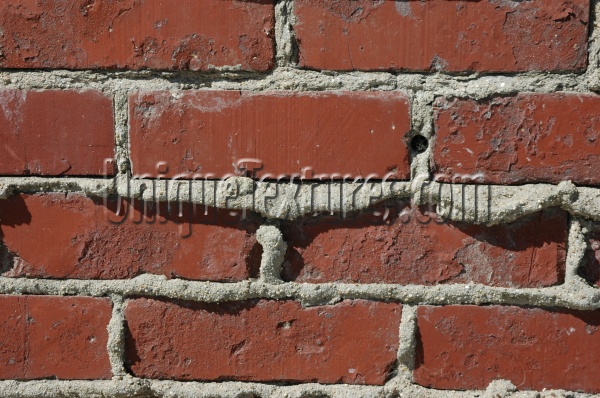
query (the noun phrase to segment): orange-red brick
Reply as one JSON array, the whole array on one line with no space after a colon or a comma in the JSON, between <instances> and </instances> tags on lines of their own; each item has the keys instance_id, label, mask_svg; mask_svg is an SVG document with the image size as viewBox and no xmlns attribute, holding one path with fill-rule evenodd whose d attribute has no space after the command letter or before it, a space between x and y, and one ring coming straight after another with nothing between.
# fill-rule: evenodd
<instances>
[{"instance_id":1,"label":"orange-red brick","mask_svg":"<svg viewBox=\"0 0 600 398\"><path fill-rule=\"evenodd\" d=\"M444 283L477 283L494 286L513 287L540 287L563 283L566 251L567 214L559 210L546 210L520 219L512 223L489 227L458 222L444 222L435 213L429 214L426 209L410 208L405 202L378 208L342 219L336 216L324 216L283 223L282 228L288 247L283 272L283 279L300 282L391 283L433 285Z\"/></svg>"},{"instance_id":2,"label":"orange-red brick","mask_svg":"<svg viewBox=\"0 0 600 398\"><path fill-rule=\"evenodd\" d=\"M0 36L0 66L7 68L98 69L173 69L197 71L226 66L255 71L267 71L273 66L274 56L273 32L274 22L274 0L249 1L193 0L56 1L7 0L0 3L0 21L4 34Z\"/></svg>"},{"instance_id":3,"label":"orange-red brick","mask_svg":"<svg viewBox=\"0 0 600 398\"><path fill-rule=\"evenodd\" d=\"M107 328L111 315L111 302L107 299L80 297L35 296L8 296L2 295L0 299L0 379L41 379L46 378L69 379L110 379L112 375L107 349L108 332Z\"/></svg>"},{"instance_id":4,"label":"orange-red brick","mask_svg":"<svg viewBox=\"0 0 600 398\"><path fill-rule=\"evenodd\" d=\"M520 94L513 97L501 97L480 101L439 98L435 104L435 139L432 170L437 181L454 182L474 182L498 184L513 184L547 182L556 183L568 180L581 185L600 185L600 96L587 94Z\"/></svg>"},{"instance_id":5,"label":"orange-red brick","mask_svg":"<svg viewBox=\"0 0 600 398\"><path fill-rule=\"evenodd\" d=\"M131 155L134 174L157 175L159 170L167 176L182 175L191 177L195 174L207 175L212 173L217 178L230 174L239 174L238 162L244 158L259 159L263 166L253 176L276 178L284 174L305 174L302 169L311 168L314 175L326 174L326 179L336 174L339 179L345 174L366 176L373 173L383 179L390 172L395 179L408 179L410 175L408 150L406 140L410 127L409 103L406 95L396 92L320 92L304 93L284 92L188 91L177 93L160 91L156 92L139 92L130 96L130 119Z\"/></svg>"},{"instance_id":6,"label":"orange-red brick","mask_svg":"<svg viewBox=\"0 0 600 398\"><path fill-rule=\"evenodd\" d=\"M303 382L369 384L383 384L389 376L396 359L401 308L400 304L363 301L344 301L335 305L303 308L298 302L263 300L214 304L183 302L172 302L144 298L128 301L125 312L129 333L126 344L128 365L134 375L145 378L187 380L234 380L276 382Z\"/></svg>"},{"instance_id":7,"label":"orange-red brick","mask_svg":"<svg viewBox=\"0 0 600 398\"><path fill-rule=\"evenodd\" d=\"M305 68L336 70L398 70L421 71L441 70L453 72L473 71L484 72L553 71L583 71L587 63L588 22L590 5L588 0L536 0L523 2L485 1L459 1L435 0L425 1L389 0L376 1L298 0L293 3L296 21L294 28L299 46L299 64Z\"/></svg>"},{"instance_id":8,"label":"orange-red brick","mask_svg":"<svg viewBox=\"0 0 600 398\"><path fill-rule=\"evenodd\" d=\"M492 381L498 379L509 379L519 390L559 389L600 393L600 380L597 376L597 363L600 352L600 311L583 311L493 306L484 307L470 306L447 306L443 307L420 307L417 311L418 334L417 356L414 374L415 382L424 386L439 389L484 389Z\"/></svg>"},{"instance_id":9,"label":"orange-red brick","mask_svg":"<svg viewBox=\"0 0 600 398\"><path fill-rule=\"evenodd\" d=\"M7 175L84 176L110 174L114 173L113 159L115 155L114 126L112 99L98 91L49 90L39 91L6 89L0 91L0 136L4 144L0 147L0 174Z\"/></svg>"},{"instance_id":10,"label":"orange-red brick","mask_svg":"<svg viewBox=\"0 0 600 398\"><path fill-rule=\"evenodd\" d=\"M232 281L246 279L260 260L260 248L256 242L254 232L258 226L257 218L250 213L246 221L241 221L241 214L232 217L228 211L209 208L206 215L204 206L198 206L194 215L193 207L185 203L179 217L179 203L173 203L169 214L165 204L158 210L149 203L145 207L137 200L132 207L125 200L118 216L116 201L110 200L105 208L102 199L93 200L79 195L49 194L30 195L22 194L0 201L0 216L4 249L2 260L3 276L19 277L94 279L124 279L147 273L198 280Z\"/></svg>"}]
</instances>

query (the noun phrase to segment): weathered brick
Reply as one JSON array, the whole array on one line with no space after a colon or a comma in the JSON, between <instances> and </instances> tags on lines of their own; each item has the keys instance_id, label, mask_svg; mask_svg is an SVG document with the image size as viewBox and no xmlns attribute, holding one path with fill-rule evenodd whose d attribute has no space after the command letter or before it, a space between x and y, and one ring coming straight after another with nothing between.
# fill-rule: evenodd
<instances>
[{"instance_id":1,"label":"weathered brick","mask_svg":"<svg viewBox=\"0 0 600 398\"><path fill-rule=\"evenodd\" d=\"M0 148L0 175L91 175L114 174L114 167L110 161L105 167L105 159L114 159L114 125L111 99L100 92L91 90L84 91L54 90L37 91L5 89L0 91L0 133L4 144Z\"/></svg>"},{"instance_id":2,"label":"weathered brick","mask_svg":"<svg viewBox=\"0 0 600 398\"><path fill-rule=\"evenodd\" d=\"M307 68L335 70L401 70L420 71L441 70L455 72L469 71L492 72L512 72L533 70L548 71L579 71L585 68L587 61L589 2L585 0L536 0L524 2L502 1L450 1L442 0L420 1L378 1L296 0L294 7L296 22L294 28L299 46L299 65Z\"/></svg>"},{"instance_id":3,"label":"weathered brick","mask_svg":"<svg viewBox=\"0 0 600 398\"><path fill-rule=\"evenodd\" d=\"M0 21L4 34L0 36L0 66L7 68L108 69L161 69L206 70L216 67L230 66L253 71L265 71L273 67L274 49L273 38L274 16L274 0L245 1L195 0L112 0L51 1L7 0L0 3Z\"/></svg>"},{"instance_id":4,"label":"weathered brick","mask_svg":"<svg viewBox=\"0 0 600 398\"><path fill-rule=\"evenodd\" d=\"M8 296L2 295L0 301L0 379L34 379L47 378L70 379L110 379L112 375L107 349L108 332L107 328L111 315L111 302L107 299L80 297L29 296Z\"/></svg>"},{"instance_id":5,"label":"weathered brick","mask_svg":"<svg viewBox=\"0 0 600 398\"><path fill-rule=\"evenodd\" d=\"M479 283L492 286L515 287L540 287L563 283L566 251L567 217L565 212L557 210L546 210L520 219L515 222L488 227L458 222L444 222L425 208L410 208L405 202L383 208L372 209L374 212L359 214L342 219L336 216L325 216L284 223L281 228L288 246L283 272L284 280L303 282L392 283L434 285L442 283Z\"/></svg>"},{"instance_id":6,"label":"weathered brick","mask_svg":"<svg viewBox=\"0 0 600 398\"><path fill-rule=\"evenodd\" d=\"M396 360L401 309L399 304L363 301L344 301L335 305L304 308L295 301L256 301L213 304L183 302L177 303L143 298L128 301L125 312L129 333L126 343L126 358L133 374L144 378L190 380L227 380L375 384L383 384Z\"/></svg>"},{"instance_id":7,"label":"weathered brick","mask_svg":"<svg viewBox=\"0 0 600 398\"><path fill-rule=\"evenodd\" d=\"M225 210L208 209L207 216L203 206L198 207L195 216L190 205L184 205L181 218L176 203L168 214L165 204L158 211L149 204L144 216L144 206L137 200L132 207L125 201L122 209L128 209L127 219L123 210L117 215L116 200L110 200L105 208L102 201L75 195L52 194L32 195L21 194L0 202L0 215L3 237L2 267L4 276L24 276L44 278L105 279L124 279L147 273L192 279L225 281L245 279L260 261L260 250L253 233L258 226L258 218L250 213L247 221L241 221L241 215L232 216Z\"/></svg>"},{"instance_id":8,"label":"weathered brick","mask_svg":"<svg viewBox=\"0 0 600 398\"><path fill-rule=\"evenodd\" d=\"M178 93L162 92L139 92L130 96L131 155L134 173L156 175L158 162L166 163L168 170L164 175L169 176L180 174L190 177L196 172L205 175L212 173L217 177L240 173L237 162L245 158L260 159L263 167L255 173L255 177L277 177L283 174L302 174L302 168L311 167L314 174L339 174L366 175L374 173L383 179L387 173L395 173L394 178L408 179L410 174L406 136L410 129L409 103L406 96L396 92L321 92L317 93L267 92L259 93L232 91L189 91Z\"/></svg>"},{"instance_id":9,"label":"weathered brick","mask_svg":"<svg viewBox=\"0 0 600 398\"><path fill-rule=\"evenodd\" d=\"M499 184L515 184L537 182L556 183L567 180L584 185L600 185L600 115L600 96L594 95L558 94L520 94L513 97L495 98L483 101L438 99L435 104L435 140L433 160L433 172L438 181L462 181L466 176L469 181Z\"/></svg>"},{"instance_id":10,"label":"weathered brick","mask_svg":"<svg viewBox=\"0 0 600 398\"><path fill-rule=\"evenodd\" d=\"M597 363L600 352L600 311L548 310L528 308L493 306L486 307L468 306L449 306L445 307L421 307L417 310L418 336L417 356L414 374L415 383L437 389L483 389L494 379L508 379L520 390L564 389L573 391L600 392L600 380L597 376Z\"/></svg>"}]
</instances>

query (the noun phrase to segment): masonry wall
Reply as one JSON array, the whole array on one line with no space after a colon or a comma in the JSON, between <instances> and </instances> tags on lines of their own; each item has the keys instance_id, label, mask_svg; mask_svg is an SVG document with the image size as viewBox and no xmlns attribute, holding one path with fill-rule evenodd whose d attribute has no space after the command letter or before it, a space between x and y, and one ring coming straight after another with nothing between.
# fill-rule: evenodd
<instances>
[{"instance_id":1,"label":"masonry wall","mask_svg":"<svg viewBox=\"0 0 600 398\"><path fill-rule=\"evenodd\" d=\"M110 0L45 1L7 0L0 2L0 214L2 248L0 270L0 397L533 397L582 397L600 394L600 95L598 4L585 0L476 1L334 0Z\"/></svg>"}]
</instances>

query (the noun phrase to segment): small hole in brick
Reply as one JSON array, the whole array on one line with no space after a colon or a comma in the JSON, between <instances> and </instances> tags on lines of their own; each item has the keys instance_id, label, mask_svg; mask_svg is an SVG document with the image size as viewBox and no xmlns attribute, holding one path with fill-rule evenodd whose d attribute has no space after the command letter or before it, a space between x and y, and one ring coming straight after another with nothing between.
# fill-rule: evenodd
<instances>
[{"instance_id":1,"label":"small hole in brick","mask_svg":"<svg viewBox=\"0 0 600 398\"><path fill-rule=\"evenodd\" d=\"M411 139L410 144L411 149L415 152L420 154L421 153L425 152L427 149L429 144L427 138L421 135L416 135Z\"/></svg>"}]
</instances>

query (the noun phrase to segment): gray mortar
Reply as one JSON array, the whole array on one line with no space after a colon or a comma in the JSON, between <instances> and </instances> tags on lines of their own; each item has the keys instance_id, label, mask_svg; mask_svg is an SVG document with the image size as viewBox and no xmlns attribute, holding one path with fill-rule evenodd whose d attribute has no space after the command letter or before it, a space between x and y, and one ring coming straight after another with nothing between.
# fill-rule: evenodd
<instances>
[{"instance_id":1,"label":"gray mortar","mask_svg":"<svg viewBox=\"0 0 600 398\"><path fill-rule=\"evenodd\" d=\"M293 220L312 215L317 212L331 214L342 214L365 209L389 199L410 200L416 204L435 204L439 214L450 220L489 225L509 222L547 208L560 207L574 216L594 221L600 221L600 188L578 187L566 180L556 185L546 184L530 184L515 186L440 183L428 180L426 175L417 168L412 181L379 181L375 180L319 181L282 180L278 182L257 181L244 177L231 177L221 180L172 180L132 179L122 174L114 178L52 178L30 177L0 177L0 198L5 199L16 193L56 192L69 193L101 198L112 195L149 201L185 203L238 210L251 210L269 219ZM419 155L412 164L419 163L424 167L426 163Z\"/></svg>"},{"instance_id":2,"label":"gray mortar","mask_svg":"<svg viewBox=\"0 0 600 398\"><path fill-rule=\"evenodd\" d=\"M600 290L586 284L577 273L587 246L585 237L600 219L600 188L577 187L570 183L515 186L483 186L431 183L429 163L433 141L433 101L440 96L478 99L524 92L549 93L587 93L600 90L600 28L595 20L589 43L589 67L584 74L536 72L498 75L431 73L341 72L299 70L293 67L298 54L294 34L293 0L278 0L275 9L276 70L266 74L241 72L235 67L215 68L209 73L137 71L115 72L91 71L0 71L0 81L5 88L42 90L49 89L100 90L113 99L115 106L115 151L119 174L116 179L13 177L0 178L0 199L18 192L67 192L93 197L116 195L162 201L187 201L200 205L253 210L270 221L258 230L257 237L264 250L259 280L227 283L169 280L162 276L144 275L128 280L55 280L0 278L0 294L79 295L111 298L113 302L112 318L108 326L109 338L107 346L114 378L107 381L0 381L0 397L221 397L225 398L416 397L452 398L467 397L585 397L600 396L562 391L517 392L509 381L493 381L485 391L442 391L423 388L411 383L415 352L416 308L421 305L475 304L524 305L592 310L600 309ZM152 194L152 181L127 180L131 169L129 158L127 97L129 93L138 90L187 90L191 89L267 91L272 90L313 91L338 90L398 91L411 98L412 135L420 134L431 140L428 151L411 157L411 182L305 182L301 184L257 182L244 178L233 178L215 183L196 181L190 186L183 184L178 196L175 182L156 182L156 198ZM235 301L253 299L294 299L306 306L334 304L344 299L361 299L402 302L403 311L400 329L397 374L382 387L306 384L284 386L270 384L233 382L209 383L147 380L130 377L124 367L124 346L125 324L123 309L128 297L138 295L211 302ZM564 285L539 289L499 288L474 284L425 286L386 284L312 284L284 283L279 275L286 239L275 226L276 220L304 218L316 212L345 214L389 199L410 200L416 204L436 204L439 212L449 219L489 225L509 222L544 208L561 207L572 215L569 232L566 276ZM600 15L600 2L592 0L593 15ZM464 205L456 206L456 199L464 193Z\"/></svg>"},{"instance_id":3,"label":"gray mortar","mask_svg":"<svg viewBox=\"0 0 600 398\"><path fill-rule=\"evenodd\" d=\"M275 14L277 15L275 27L276 55L277 65L280 67L293 66L298 50L295 39L293 28L295 21L293 9L294 7L294 2L290 0L280 0L275 7Z\"/></svg>"},{"instance_id":4,"label":"gray mortar","mask_svg":"<svg viewBox=\"0 0 600 398\"><path fill-rule=\"evenodd\" d=\"M582 264L587 247L586 237L580 221L576 219L572 219L569 223L570 225L567 246L567 251L565 275L565 284L576 287L582 285L589 286L579 274L578 271Z\"/></svg>"},{"instance_id":5,"label":"gray mortar","mask_svg":"<svg viewBox=\"0 0 600 398\"><path fill-rule=\"evenodd\" d=\"M493 381L486 390L474 391L449 391L428 389L406 382L391 382L382 387L341 385L323 385L311 383L296 385L282 386L258 383L227 382L217 383L183 382L150 380L134 378L127 378L108 381L61 381L45 380L25 382L13 381L0 381L0 398L73 398L77 397L96 398L150 398L157 397L180 398L253 398L257 397L268 398L397 398L405 397L462 398L484 397L489 398L505 397L524 398L586 398L597 397L597 395L569 392L561 390L550 390L539 392L514 392L514 387L509 381Z\"/></svg>"},{"instance_id":6,"label":"gray mortar","mask_svg":"<svg viewBox=\"0 0 600 398\"><path fill-rule=\"evenodd\" d=\"M412 372L414 368L416 349L416 341L415 337L417 330L416 306L407 305L403 305L402 310L402 316L400 325L398 357L398 370L399 378L403 378L408 383L412 383Z\"/></svg>"},{"instance_id":7,"label":"gray mortar","mask_svg":"<svg viewBox=\"0 0 600 398\"><path fill-rule=\"evenodd\" d=\"M262 225L256 232L256 238L258 242L262 247L263 251L260 268L260 280L265 283L277 284L284 283L281 279L281 272L285 254L287 250L287 244L284 242L282 234L276 226L270 225Z\"/></svg>"},{"instance_id":8,"label":"gray mortar","mask_svg":"<svg viewBox=\"0 0 600 398\"><path fill-rule=\"evenodd\" d=\"M118 173L127 173L131 168L129 159L130 157L128 131L129 131L128 108L128 92L125 90L116 90L113 95L115 127L115 160Z\"/></svg>"},{"instance_id":9,"label":"gray mortar","mask_svg":"<svg viewBox=\"0 0 600 398\"><path fill-rule=\"evenodd\" d=\"M415 305L481 304L532 305L547 307L553 306L591 310L600 309L600 290L587 285L576 273L584 254L586 245L580 222L573 220L570 227L566 268L566 280L563 285L538 289L520 289L493 287L475 284L440 285L430 287L417 285L377 284L318 284L284 283L279 279L276 271L280 265L284 243L278 230L273 225L261 227L258 239L266 248L262 266L262 280L233 283L201 282L175 279L169 280L164 276L144 275L128 280L55 280L0 278L0 294L46 294L55 295L112 296L123 297L139 295L161 296L170 298L208 302L238 301L258 298L273 299L296 299L306 306L332 304L344 299L364 299L394 301ZM122 340L122 332L118 333L118 325L122 325L122 318L112 321L110 328L114 337L109 344L110 351L114 353ZM116 312L120 307L120 303L115 301Z\"/></svg>"},{"instance_id":10,"label":"gray mortar","mask_svg":"<svg viewBox=\"0 0 600 398\"><path fill-rule=\"evenodd\" d=\"M124 298L120 295L110 295L113 304L112 315L111 319L107 328L109 338L107 344L109 358L113 375L116 378L129 375L128 374L124 366L125 336L125 319L123 314Z\"/></svg>"}]
</instances>

